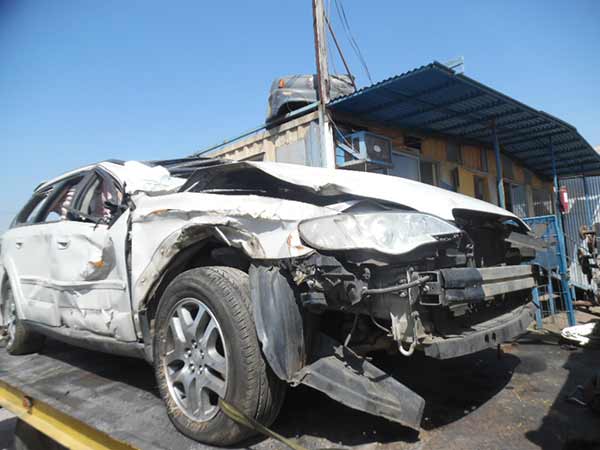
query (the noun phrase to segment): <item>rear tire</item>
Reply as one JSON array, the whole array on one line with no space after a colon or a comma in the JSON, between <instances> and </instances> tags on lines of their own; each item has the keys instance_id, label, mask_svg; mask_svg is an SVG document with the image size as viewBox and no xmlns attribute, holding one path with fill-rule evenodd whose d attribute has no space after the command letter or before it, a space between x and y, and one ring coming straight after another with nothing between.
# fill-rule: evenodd
<instances>
[{"instance_id":1,"label":"rear tire","mask_svg":"<svg viewBox=\"0 0 600 450\"><path fill-rule=\"evenodd\" d=\"M14 297L10 286L8 286L6 292L6 296L3 303L4 307L3 316L7 333L6 342L6 348L8 352L13 355L21 355L39 352L43 348L45 341L45 336L30 330L22 323L18 316Z\"/></svg>"},{"instance_id":2,"label":"rear tire","mask_svg":"<svg viewBox=\"0 0 600 450\"><path fill-rule=\"evenodd\" d=\"M286 386L273 373L263 358L254 325L247 274L235 268L213 266L192 269L182 273L171 282L161 298L155 320L154 351L154 366L160 392L165 403L169 417L177 429L189 437L201 442L223 446L235 444L256 433L228 418L219 408L217 399L222 398L248 416L268 427L275 419L283 401Z\"/></svg>"}]
</instances>

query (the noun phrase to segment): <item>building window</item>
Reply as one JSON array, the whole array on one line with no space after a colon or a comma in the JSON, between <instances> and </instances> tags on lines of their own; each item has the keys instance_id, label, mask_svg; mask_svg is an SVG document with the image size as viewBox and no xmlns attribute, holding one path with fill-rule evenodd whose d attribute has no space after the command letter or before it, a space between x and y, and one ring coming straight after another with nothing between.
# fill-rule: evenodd
<instances>
[{"instance_id":1,"label":"building window","mask_svg":"<svg viewBox=\"0 0 600 450\"><path fill-rule=\"evenodd\" d=\"M474 189L475 197L478 199L486 201L488 200L487 189L487 183L485 178L477 176L474 176Z\"/></svg>"},{"instance_id":2,"label":"building window","mask_svg":"<svg viewBox=\"0 0 600 450\"><path fill-rule=\"evenodd\" d=\"M438 180L438 186L444 189L456 192L458 191L459 181L459 173L458 168L452 168L447 165L441 165L438 172L439 176L437 182Z\"/></svg>"},{"instance_id":3,"label":"building window","mask_svg":"<svg viewBox=\"0 0 600 450\"><path fill-rule=\"evenodd\" d=\"M454 191L457 192L460 186L460 177L459 168L457 167L451 171L451 177Z\"/></svg>"},{"instance_id":4,"label":"building window","mask_svg":"<svg viewBox=\"0 0 600 450\"><path fill-rule=\"evenodd\" d=\"M487 159L485 156L485 152L480 147L469 145L461 146L460 157L463 165L467 167L478 171L483 172L487 171Z\"/></svg>"},{"instance_id":5,"label":"building window","mask_svg":"<svg viewBox=\"0 0 600 450\"><path fill-rule=\"evenodd\" d=\"M505 209L509 210L509 211L513 212L512 190L511 185L511 184L507 182L503 182L504 193L505 199Z\"/></svg>"},{"instance_id":6,"label":"building window","mask_svg":"<svg viewBox=\"0 0 600 450\"><path fill-rule=\"evenodd\" d=\"M393 167L388 169L388 175L391 175L414 180L419 182L420 178L419 167L419 162L418 158L404 154L396 153L392 153L392 161Z\"/></svg>"},{"instance_id":7,"label":"building window","mask_svg":"<svg viewBox=\"0 0 600 450\"><path fill-rule=\"evenodd\" d=\"M481 166L481 170L485 172L488 172L488 166L487 151L484 149L480 149Z\"/></svg>"},{"instance_id":8,"label":"building window","mask_svg":"<svg viewBox=\"0 0 600 450\"><path fill-rule=\"evenodd\" d=\"M512 207L511 211L520 217L527 217L529 212L526 187L523 185L511 185L511 199Z\"/></svg>"},{"instance_id":9,"label":"building window","mask_svg":"<svg viewBox=\"0 0 600 450\"><path fill-rule=\"evenodd\" d=\"M437 186L438 173L437 172L437 164L427 161L420 161L420 170L421 182L435 186Z\"/></svg>"},{"instance_id":10,"label":"building window","mask_svg":"<svg viewBox=\"0 0 600 450\"><path fill-rule=\"evenodd\" d=\"M541 189L532 189L533 207L534 215L537 216L548 215L552 214L552 197L551 193L545 190Z\"/></svg>"},{"instance_id":11,"label":"building window","mask_svg":"<svg viewBox=\"0 0 600 450\"><path fill-rule=\"evenodd\" d=\"M420 151L422 146L422 139L419 137L408 135L404 137L404 144L406 147Z\"/></svg>"},{"instance_id":12,"label":"building window","mask_svg":"<svg viewBox=\"0 0 600 450\"><path fill-rule=\"evenodd\" d=\"M447 160L450 162L461 163L460 145L458 143L451 141L450 140L447 144Z\"/></svg>"},{"instance_id":13,"label":"building window","mask_svg":"<svg viewBox=\"0 0 600 450\"><path fill-rule=\"evenodd\" d=\"M514 179L513 167L513 164L511 160L507 156L503 155L501 155L502 169L503 173L503 177Z\"/></svg>"}]
</instances>

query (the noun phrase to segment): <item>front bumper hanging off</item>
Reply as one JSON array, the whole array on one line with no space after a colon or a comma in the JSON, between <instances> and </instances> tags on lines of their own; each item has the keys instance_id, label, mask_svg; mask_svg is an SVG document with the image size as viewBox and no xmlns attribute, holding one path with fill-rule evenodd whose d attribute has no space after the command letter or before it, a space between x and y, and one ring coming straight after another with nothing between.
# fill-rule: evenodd
<instances>
[{"instance_id":1,"label":"front bumper hanging off","mask_svg":"<svg viewBox=\"0 0 600 450\"><path fill-rule=\"evenodd\" d=\"M432 272L421 272L418 276L429 276L429 280L425 285L426 295L421 297L420 304L430 306L437 305L450 306L463 303L478 304L496 296L530 289L536 286L533 265L520 265L485 268L460 268L444 269ZM440 359L452 358L476 352L513 339L524 333L534 318L535 307L531 302L497 317L474 325L460 335L432 338L424 345L424 352L428 356Z\"/></svg>"},{"instance_id":2,"label":"front bumper hanging off","mask_svg":"<svg viewBox=\"0 0 600 450\"><path fill-rule=\"evenodd\" d=\"M478 303L495 296L533 288L536 284L534 276L534 265L515 265L484 268L453 268L427 272L419 272L418 276L429 276L429 281L424 284L426 295L421 296L420 303L429 306L440 305L447 306L458 303Z\"/></svg>"},{"instance_id":3,"label":"front bumper hanging off","mask_svg":"<svg viewBox=\"0 0 600 450\"><path fill-rule=\"evenodd\" d=\"M456 337L440 338L434 338L433 341L424 347L424 351L427 356L439 359L447 359L477 352L511 340L523 334L531 323L534 317L535 307L534 303L528 303L508 313L485 322L475 325L468 331Z\"/></svg>"}]
</instances>

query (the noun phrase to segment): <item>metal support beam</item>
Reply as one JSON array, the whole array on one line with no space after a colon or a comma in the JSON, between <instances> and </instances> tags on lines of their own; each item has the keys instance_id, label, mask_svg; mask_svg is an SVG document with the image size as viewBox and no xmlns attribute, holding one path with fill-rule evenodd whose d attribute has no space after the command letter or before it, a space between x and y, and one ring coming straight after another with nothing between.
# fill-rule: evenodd
<instances>
[{"instance_id":1,"label":"metal support beam","mask_svg":"<svg viewBox=\"0 0 600 450\"><path fill-rule=\"evenodd\" d=\"M536 308L535 312L536 324L536 329L540 330L543 329L542 307L539 296L539 290L537 286L532 289L532 299L534 304Z\"/></svg>"},{"instance_id":2,"label":"metal support beam","mask_svg":"<svg viewBox=\"0 0 600 450\"><path fill-rule=\"evenodd\" d=\"M556 163L556 158L551 136L549 139L549 150L552 157L552 167L554 190L554 195L556 223L556 232L560 255L559 262L559 269L561 280L561 287L567 313L568 322L570 326L574 326L576 323L573 305L573 299L569 279L568 267L566 257L566 246L564 232L562 224L562 215L559 197L559 184Z\"/></svg>"},{"instance_id":3,"label":"metal support beam","mask_svg":"<svg viewBox=\"0 0 600 450\"><path fill-rule=\"evenodd\" d=\"M495 120L492 123L493 145L494 150L495 154L496 164L496 168L497 186L499 206L505 209L506 205L504 188L503 179L503 173L501 157L500 152L500 147L496 130L496 125Z\"/></svg>"},{"instance_id":4,"label":"metal support beam","mask_svg":"<svg viewBox=\"0 0 600 450\"><path fill-rule=\"evenodd\" d=\"M554 298L554 290L553 286L552 277L549 277L547 286L547 290L549 306L549 310L551 315L554 315L556 311L555 299Z\"/></svg>"}]
</instances>

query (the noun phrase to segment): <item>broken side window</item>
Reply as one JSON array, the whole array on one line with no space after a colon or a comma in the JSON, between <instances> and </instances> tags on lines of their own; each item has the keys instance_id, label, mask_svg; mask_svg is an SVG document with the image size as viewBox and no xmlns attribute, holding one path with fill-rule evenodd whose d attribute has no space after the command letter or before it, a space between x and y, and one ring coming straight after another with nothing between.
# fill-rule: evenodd
<instances>
[{"instance_id":1,"label":"broken side window","mask_svg":"<svg viewBox=\"0 0 600 450\"><path fill-rule=\"evenodd\" d=\"M42 213L38 220L40 222L54 222L67 219L68 214L73 198L76 187L81 181L83 179L83 175L78 175L62 182L55 188L55 192L49 197Z\"/></svg>"},{"instance_id":2,"label":"broken side window","mask_svg":"<svg viewBox=\"0 0 600 450\"><path fill-rule=\"evenodd\" d=\"M84 186L79 187L78 197L74 206L74 209L81 213L81 220L95 220L107 223L112 223L116 218L117 211L114 207L121 204L123 200L123 194L116 182L106 175L98 173L94 173L91 179L86 181Z\"/></svg>"}]
</instances>

